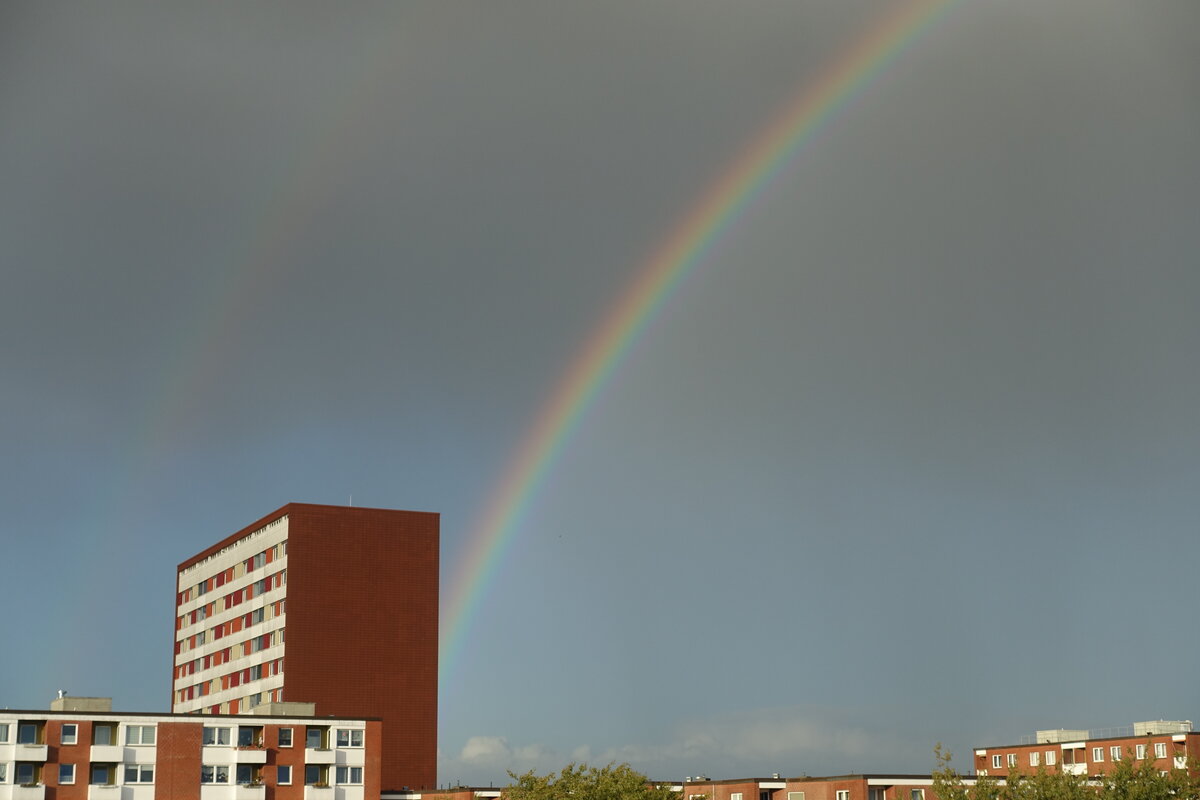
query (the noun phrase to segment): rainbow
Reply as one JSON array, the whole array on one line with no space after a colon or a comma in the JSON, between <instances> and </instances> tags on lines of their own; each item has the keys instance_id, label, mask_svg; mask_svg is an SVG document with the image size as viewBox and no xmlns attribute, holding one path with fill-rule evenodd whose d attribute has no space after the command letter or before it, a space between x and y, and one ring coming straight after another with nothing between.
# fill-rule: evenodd
<instances>
[{"instance_id":1,"label":"rainbow","mask_svg":"<svg viewBox=\"0 0 1200 800\"><path fill-rule=\"evenodd\" d=\"M829 64L816 80L803 86L772 123L750 141L647 259L562 376L508 464L472 530L450 582L443 616L441 667L443 686L458 662L473 614L495 579L501 561L547 475L601 391L644 330L682 282L773 180L787 168L808 141L957 0L902 0L893 11Z\"/></svg>"}]
</instances>

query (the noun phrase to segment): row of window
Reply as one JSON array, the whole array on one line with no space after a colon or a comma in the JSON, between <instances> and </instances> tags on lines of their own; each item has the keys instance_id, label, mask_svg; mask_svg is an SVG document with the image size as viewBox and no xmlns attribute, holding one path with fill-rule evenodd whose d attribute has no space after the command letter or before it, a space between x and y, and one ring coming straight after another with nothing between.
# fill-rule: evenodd
<instances>
[{"instance_id":1,"label":"row of window","mask_svg":"<svg viewBox=\"0 0 1200 800\"><path fill-rule=\"evenodd\" d=\"M221 610L227 610L286 585L286 568L228 594L212 602L177 617L176 629L179 630L204 621Z\"/></svg>"},{"instance_id":2,"label":"row of window","mask_svg":"<svg viewBox=\"0 0 1200 800\"><path fill-rule=\"evenodd\" d=\"M44 721L23 721L16 724L16 744L46 744ZM126 725L125 730L125 744L134 746L141 745L153 745L155 741L155 727L151 725ZM91 745L116 745L120 740L118 735L119 723L98 722L93 724ZM78 745L78 725L74 723L63 723L60 730L60 745ZM0 743L8 743L11 723L0 723Z\"/></svg>"},{"instance_id":3,"label":"row of window","mask_svg":"<svg viewBox=\"0 0 1200 800\"><path fill-rule=\"evenodd\" d=\"M123 766L115 763L91 763L88 776L90 785L116 785L116 778ZM14 783L20 785L37 785L43 781L43 767L42 763L16 762L13 772ZM154 780L154 766L149 764L123 764L124 784L152 784ZM58 785L70 785L76 783L76 764L65 763L57 765ZM0 783L7 783L7 765L0 762Z\"/></svg>"},{"instance_id":4,"label":"row of window","mask_svg":"<svg viewBox=\"0 0 1200 800\"><path fill-rule=\"evenodd\" d=\"M283 614L285 610L285 600L279 600L265 605L233 618L208 630L214 638L219 638L274 618ZM199 617L192 622L202 621L212 614L206 612L206 607L201 607L189 615L185 614L177 619L177 631L191 624L187 620L189 616ZM277 576L283 576L282 572L268 580L274 581ZM285 582L286 578L279 577L280 581ZM272 584L269 589L278 588Z\"/></svg>"},{"instance_id":5,"label":"row of window","mask_svg":"<svg viewBox=\"0 0 1200 800\"><path fill-rule=\"evenodd\" d=\"M278 658L258 664L251 665L211 679L212 682L220 681L222 690L236 687L242 684L283 673L283 658ZM210 666L195 667L201 660L200 658L176 668L176 679L188 677L198 669L202 670L225 663L223 658L213 661L207 655L203 662ZM177 698L180 702L183 698L183 690L177 690ZM217 691L215 685L209 691Z\"/></svg>"},{"instance_id":6,"label":"row of window","mask_svg":"<svg viewBox=\"0 0 1200 800\"><path fill-rule=\"evenodd\" d=\"M207 593L252 571L275 561L287 553L287 540L259 553L211 577L201 581L197 584L179 592L177 598L177 606L207 594Z\"/></svg>"},{"instance_id":7,"label":"row of window","mask_svg":"<svg viewBox=\"0 0 1200 800\"><path fill-rule=\"evenodd\" d=\"M203 730L202 743L206 746L227 746L234 744L233 728L221 726L205 726ZM364 729L336 728L334 732L335 746L341 748L360 748L364 746ZM330 728L325 726L305 726L305 747L312 749L329 749ZM237 726L236 745L242 747L263 745L263 728L259 726ZM293 727L281 727L278 731L279 748L293 747Z\"/></svg>"},{"instance_id":8,"label":"row of window","mask_svg":"<svg viewBox=\"0 0 1200 800\"><path fill-rule=\"evenodd\" d=\"M232 781L240 785L257 785L263 782L262 767L258 765L235 765L232 769L227 765L201 765L201 784L227 784ZM334 782L339 785L354 785L363 783L363 767L337 766L334 770ZM330 785L329 776L330 767L326 765L305 765L304 770L304 781L306 785L326 786ZM288 765L276 765L276 785L292 785L292 767Z\"/></svg>"},{"instance_id":9,"label":"row of window","mask_svg":"<svg viewBox=\"0 0 1200 800\"><path fill-rule=\"evenodd\" d=\"M218 660L214 659L214 664L221 663L253 653L284 642L284 629L280 628L273 631L249 638L222 650L222 658ZM195 635L176 641L176 654L187 652L205 644L208 638L204 630Z\"/></svg>"},{"instance_id":10,"label":"row of window","mask_svg":"<svg viewBox=\"0 0 1200 800\"><path fill-rule=\"evenodd\" d=\"M992 767L996 769L1002 768L1006 763L1009 768L1017 767L1018 753L992 754L991 761ZM1125 755L1125 748L1119 745L1108 746L1108 755L1111 761L1120 761ZM1168 745L1164 742L1153 743L1154 759L1164 759L1168 757ZM1101 746L1091 747L1091 762L1100 763L1105 762L1105 748ZM1042 753L1038 751L1029 751L1029 767L1039 767L1042 762ZM1148 750L1146 744L1137 744L1134 748L1134 757L1138 760L1146 760ZM1055 766L1057 755L1055 750L1046 750L1044 762L1046 766ZM1066 750L1067 763L1086 763L1082 760L1075 762L1070 761L1072 750Z\"/></svg>"},{"instance_id":11,"label":"row of window","mask_svg":"<svg viewBox=\"0 0 1200 800\"><path fill-rule=\"evenodd\" d=\"M245 640L212 653L209 661L210 667L219 667L224 663L270 649L287 641L286 628L280 628L253 636ZM198 688L187 697L179 697L180 700L202 697L211 692L217 692L218 679L214 678L198 682L197 687L212 684L207 688ZM176 680L192 674L192 669L185 673L176 668ZM281 664L276 672L282 672L282 660L276 658L275 662L265 662ZM184 687L179 692L186 692L188 687ZM196 663L196 659L189 663ZM259 675L261 679L266 675ZM229 675L238 674L239 671Z\"/></svg>"},{"instance_id":12,"label":"row of window","mask_svg":"<svg viewBox=\"0 0 1200 800\"><path fill-rule=\"evenodd\" d=\"M150 764L90 763L89 776L90 785L110 786L117 785L117 775L123 773L123 785L145 785L154 783L155 766ZM231 768L227 765L201 765L201 784L227 784L233 781L241 785L256 785L262 783L262 767L258 765L235 765ZM43 779L43 764L17 761L13 771L14 783L21 785L39 785ZM363 783L363 767L337 766L334 770L334 782L339 785L354 785ZM325 765L305 765L305 785L329 785L329 767ZM58 764L58 785L71 785L76 783L76 764ZM292 782L292 767L288 765L276 765L276 784L289 786ZM0 784L7 783L7 764L0 762Z\"/></svg>"}]
</instances>

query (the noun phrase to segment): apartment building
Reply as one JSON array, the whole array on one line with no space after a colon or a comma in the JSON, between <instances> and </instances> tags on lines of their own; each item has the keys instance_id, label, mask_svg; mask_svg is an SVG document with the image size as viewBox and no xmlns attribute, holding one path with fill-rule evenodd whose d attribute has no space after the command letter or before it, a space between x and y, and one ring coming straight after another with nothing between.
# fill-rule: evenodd
<instances>
[{"instance_id":1,"label":"apartment building","mask_svg":"<svg viewBox=\"0 0 1200 800\"><path fill-rule=\"evenodd\" d=\"M316 716L377 717L383 721L381 768L384 789L436 787L439 516L433 513L290 503L226 537L177 565L172 708L175 713L228 715L261 712L280 702L313 702Z\"/></svg>"},{"instance_id":2,"label":"apartment building","mask_svg":"<svg viewBox=\"0 0 1200 800\"><path fill-rule=\"evenodd\" d=\"M1029 773L1042 768L1089 776L1103 776L1117 763L1128 756L1140 761L1149 759L1162 771L1186 767L1189 757L1200 756L1200 733L1193 732L1191 721L1158 721L1136 723L1128 727L1093 731L1078 729L1058 729L1037 731L1030 741L1019 744L975 749L974 754L974 767L977 774L1003 778L1013 772Z\"/></svg>"},{"instance_id":3,"label":"apartment building","mask_svg":"<svg viewBox=\"0 0 1200 800\"><path fill-rule=\"evenodd\" d=\"M932 779L930 775L853 774L827 777L766 778L713 781L707 778L687 778L680 786L680 800L801 800L937 800L932 790ZM964 783L972 786L974 778L965 778Z\"/></svg>"},{"instance_id":4,"label":"apartment building","mask_svg":"<svg viewBox=\"0 0 1200 800\"><path fill-rule=\"evenodd\" d=\"M56 702L51 711L0 711L0 800L368 800L379 797L382 729L379 720L302 716L213 715L201 718L194 716L112 712L108 698L67 698Z\"/></svg>"}]
</instances>

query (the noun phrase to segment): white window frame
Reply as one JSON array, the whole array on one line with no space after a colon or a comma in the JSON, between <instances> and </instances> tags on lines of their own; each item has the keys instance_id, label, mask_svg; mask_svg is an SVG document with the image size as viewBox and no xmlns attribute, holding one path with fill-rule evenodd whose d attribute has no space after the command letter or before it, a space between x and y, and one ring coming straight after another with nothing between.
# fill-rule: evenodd
<instances>
[{"instance_id":1,"label":"white window frame","mask_svg":"<svg viewBox=\"0 0 1200 800\"><path fill-rule=\"evenodd\" d=\"M76 745L78 742L78 725L74 723L63 723L60 734L60 745ZM68 730L70 731L69 737Z\"/></svg>"},{"instance_id":2,"label":"white window frame","mask_svg":"<svg viewBox=\"0 0 1200 800\"><path fill-rule=\"evenodd\" d=\"M914 788L910 790L910 800L925 800L925 790L922 788Z\"/></svg>"},{"instance_id":3,"label":"white window frame","mask_svg":"<svg viewBox=\"0 0 1200 800\"><path fill-rule=\"evenodd\" d=\"M154 774L155 768L153 764L125 764L123 776L125 784L149 785L154 783ZM131 769L133 772L133 777L131 780L130 773Z\"/></svg>"},{"instance_id":4,"label":"white window frame","mask_svg":"<svg viewBox=\"0 0 1200 800\"><path fill-rule=\"evenodd\" d=\"M835 795L835 800L850 800L850 790L836 790Z\"/></svg>"},{"instance_id":5,"label":"white window frame","mask_svg":"<svg viewBox=\"0 0 1200 800\"><path fill-rule=\"evenodd\" d=\"M279 748L289 748L293 747L293 728L289 727L281 727L278 732ZM286 745L284 742L285 734L286 732Z\"/></svg>"},{"instance_id":6,"label":"white window frame","mask_svg":"<svg viewBox=\"0 0 1200 800\"><path fill-rule=\"evenodd\" d=\"M336 730L336 736L335 740L337 748L362 748L364 740L363 729L350 729L340 728ZM738 799L731 796L731 800L740 800ZM343 745L343 738L347 742Z\"/></svg>"},{"instance_id":7,"label":"white window frame","mask_svg":"<svg viewBox=\"0 0 1200 800\"><path fill-rule=\"evenodd\" d=\"M229 727L215 726L205 726L203 733L203 746L209 747L214 746L230 746L232 741ZM212 735L213 741L207 741L210 735L210 731L214 732Z\"/></svg>"},{"instance_id":8,"label":"white window frame","mask_svg":"<svg viewBox=\"0 0 1200 800\"><path fill-rule=\"evenodd\" d=\"M1167 756L1167 747L1165 742L1156 742L1154 745L1155 759L1165 759Z\"/></svg>"},{"instance_id":9,"label":"white window frame","mask_svg":"<svg viewBox=\"0 0 1200 800\"><path fill-rule=\"evenodd\" d=\"M1114 745L1109 747L1109 754L1112 761L1119 761L1124 757L1123 748L1119 745Z\"/></svg>"},{"instance_id":10,"label":"white window frame","mask_svg":"<svg viewBox=\"0 0 1200 800\"><path fill-rule=\"evenodd\" d=\"M72 763L59 763L58 780L59 785L72 785L75 783L76 765ZM63 773L65 769L67 772Z\"/></svg>"},{"instance_id":11,"label":"white window frame","mask_svg":"<svg viewBox=\"0 0 1200 800\"><path fill-rule=\"evenodd\" d=\"M742 800L742 792L737 792L735 793L730 793L730 800ZM339 784L343 782L339 780Z\"/></svg>"},{"instance_id":12,"label":"white window frame","mask_svg":"<svg viewBox=\"0 0 1200 800\"><path fill-rule=\"evenodd\" d=\"M1003 756L1000 754L992 754L991 759L992 769L999 769L1003 767Z\"/></svg>"},{"instance_id":13,"label":"white window frame","mask_svg":"<svg viewBox=\"0 0 1200 800\"><path fill-rule=\"evenodd\" d=\"M277 765L276 770L277 779L276 781L277 785L291 785L292 781L292 765ZM279 771L287 771L283 773Z\"/></svg>"},{"instance_id":14,"label":"white window frame","mask_svg":"<svg viewBox=\"0 0 1200 800\"><path fill-rule=\"evenodd\" d=\"M1056 765L1057 761L1057 752L1053 750L1045 751L1045 762L1046 766L1052 766Z\"/></svg>"},{"instance_id":15,"label":"white window frame","mask_svg":"<svg viewBox=\"0 0 1200 800\"><path fill-rule=\"evenodd\" d=\"M7 764L0 761L0 784L3 784L7 782Z\"/></svg>"},{"instance_id":16,"label":"white window frame","mask_svg":"<svg viewBox=\"0 0 1200 800\"><path fill-rule=\"evenodd\" d=\"M1104 747L1092 747L1092 761L1095 763L1099 763L1104 761Z\"/></svg>"},{"instance_id":17,"label":"white window frame","mask_svg":"<svg viewBox=\"0 0 1200 800\"><path fill-rule=\"evenodd\" d=\"M201 784L213 784L228 785L230 782L230 776L229 765L217 765L203 764L201 771ZM210 779L205 781L205 770L210 770Z\"/></svg>"},{"instance_id":18,"label":"white window frame","mask_svg":"<svg viewBox=\"0 0 1200 800\"><path fill-rule=\"evenodd\" d=\"M1146 757L1146 744L1137 744L1135 748L1135 758L1138 760L1144 760Z\"/></svg>"},{"instance_id":19,"label":"white window frame","mask_svg":"<svg viewBox=\"0 0 1200 800\"><path fill-rule=\"evenodd\" d=\"M805 800L805 791L789 791L787 794L787 800Z\"/></svg>"},{"instance_id":20,"label":"white window frame","mask_svg":"<svg viewBox=\"0 0 1200 800\"><path fill-rule=\"evenodd\" d=\"M151 746L155 745L156 735L155 725L127 725L126 730L125 744L128 746Z\"/></svg>"},{"instance_id":21,"label":"white window frame","mask_svg":"<svg viewBox=\"0 0 1200 800\"><path fill-rule=\"evenodd\" d=\"M1010 768L1016 768L1017 764L1017 753L1007 753L1007 766Z\"/></svg>"},{"instance_id":22,"label":"white window frame","mask_svg":"<svg viewBox=\"0 0 1200 800\"><path fill-rule=\"evenodd\" d=\"M1040 766L1040 751L1030 751L1029 756L1029 765L1032 767L1036 767Z\"/></svg>"},{"instance_id":23,"label":"white window frame","mask_svg":"<svg viewBox=\"0 0 1200 800\"><path fill-rule=\"evenodd\" d=\"M10 723L4 722L6 723L0 723L0 744L9 742L9 733Z\"/></svg>"},{"instance_id":24,"label":"white window frame","mask_svg":"<svg viewBox=\"0 0 1200 800\"><path fill-rule=\"evenodd\" d=\"M338 765L335 771L335 779L337 785L361 785L363 781L363 768L358 766L350 766ZM731 795L731 800L740 800L732 795Z\"/></svg>"}]
</instances>

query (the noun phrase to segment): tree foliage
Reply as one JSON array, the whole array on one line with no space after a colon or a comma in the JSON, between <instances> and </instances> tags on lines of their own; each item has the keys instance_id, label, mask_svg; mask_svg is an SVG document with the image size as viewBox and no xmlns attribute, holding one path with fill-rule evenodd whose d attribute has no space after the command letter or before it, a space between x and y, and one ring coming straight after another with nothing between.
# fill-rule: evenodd
<instances>
[{"instance_id":1,"label":"tree foliage","mask_svg":"<svg viewBox=\"0 0 1200 800\"><path fill-rule=\"evenodd\" d=\"M1130 755L1115 763L1110 771L1098 780L1042 766L1031 772L1012 771L1007 779L985 776L976 777L974 785L968 785L951 765L951 754L939 745L934 749L938 767L933 774L933 791L939 800L1200 800L1200 764L1193 760L1184 768L1174 768L1163 774L1151 759L1136 760Z\"/></svg>"},{"instance_id":2,"label":"tree foliage","mask_svg":"<svg viewBox=\"0 0 1200 800\"><path fill-rule=\"evenodd\" d=\"M582 763L572 763L563 768L561 772L538 775L531 771L519 775L509 772L512 782L504 793L507 800L679 800L671 788L652 785L646 777L626 764L591 767Z\"/></svg>"}]
</instances>

